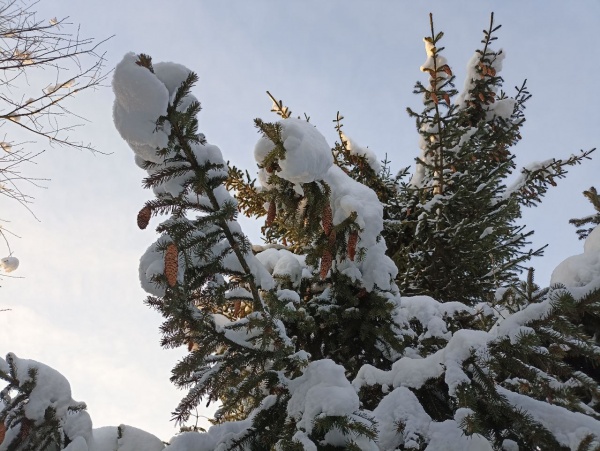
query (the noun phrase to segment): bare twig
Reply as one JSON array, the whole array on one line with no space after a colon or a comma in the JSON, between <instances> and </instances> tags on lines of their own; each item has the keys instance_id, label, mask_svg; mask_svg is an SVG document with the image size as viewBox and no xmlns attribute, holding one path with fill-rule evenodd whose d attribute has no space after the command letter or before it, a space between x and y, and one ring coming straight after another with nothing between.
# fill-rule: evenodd
<instances>
[{"instance_id":1,"label":"bare twig","mask_svg":"<svg viewBox=\"0 0 600 451\"><path fill-rule=\"evenodd\" d=\"M105 55L98 50L107 39L99 41L81 36L79 27L68 22L68 18L41 20L36 16L35 7L38 1L20 0L10 0L0 4L0 126L4 132L0 142L0 195L17 202L33 213L28 205L34 200L25 187L42 187L46 179L34 178L27 175L27 165L34 164L36 159L45 150L39 148L36 141L21 141L20 136L30 136L34 139L43 138L43 144L98 152L91 144L73 139L71 133L86 120L69 109L69 103L72 97L84 91L102 86L108 74L104 72ZM7 234L8 230L0 226L0 235L8 246Z\"/></svg>"}]
</instances>

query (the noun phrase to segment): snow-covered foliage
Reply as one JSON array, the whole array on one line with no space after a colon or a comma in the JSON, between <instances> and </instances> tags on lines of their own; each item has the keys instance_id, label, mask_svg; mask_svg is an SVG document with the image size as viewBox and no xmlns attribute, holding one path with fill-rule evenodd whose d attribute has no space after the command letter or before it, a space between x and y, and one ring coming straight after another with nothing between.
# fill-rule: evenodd
<instances>
[{"instance_id":1,"label":"snow-covered foliage","mask_svg":"<svg viewBox=\"0 0 600 451\"><path fill-rule=\"evenodd\" d=\"M515 175L516 165L513 149L520 140L525 117L524 109L530 95L524 82L511 97L502 89L504 80L501 75L505 52L496 48L493 15L490 27L485 31L481 46L469 61L462 91L456 90L452 70L443 55L442 33L432 33L425 41L427 61L420 69L428 74L428 83L417 83L414 91L423 95L424 107L421 112L408 110L415 120L419 136L420 152L411 178L406 184L401 177L387 177L387 183L394 185L395 191L379 197L386 205L387 222L384 234L392 257L399 268L398 284L403 294L428 295L442 301L458 301L473 304L489 297L498 286L516 283L525 263L533 257L542 255L544 248L530 249L528 239L533 232L518 224L522 208L538 204L546 191L565 175L568 167L583 162L593 150L560 159L551 158L545 161L528 164Z\"/></svg>"},{"instance_id":2,"label":"snow-covered foliage","mask_svg":"<svg viewBox=\"0 0 600 451\"><path fill-rule=\"evenodd\" d=\"M558 284L562 284L570 288L577 288L584 293L598 287L597 283L600 278L600 227L596 227L585 240L584 251L582 254L571 256L559 264L553 272L551 278L551 285Z\"/></svg>"},{"instance_id":3,"label":"snow-covered foliage","mask_svg":"<svg viewBox=\"0 0 600 451\"><path fill-rule=\"evenodd\" d=\"M278 174L282 178L291 182L299 194L303 194L301 184L308 183L318 180L322 180L333 164L333 160L330 147L323 136L314 127L304 120L290 118L281 124L281 138L285 151L285 158L281 159L279 163L280 168ZM254 152L256 161L261 165L273 147L272 143L268 138L264 137L257 142Z\"/></svg>"},{"instance_id":4,"label":"snow-covered foliage","mask_svg":"<svg viewBox=\"0 0 600 451\"><path fill-rule=\"evenodd\" d=\"M299 444L304 449L318 449L323 442L344 449L353 446L366 450L424 449L431 450L495 449L492 438L476 432L465 434L476 412L470 407L458 407L450 419L436 420L426 410L420 395L423 389L441 381L451 399L458 403L478 382L473 378L477 368L486 368L500 378L499 367L506 365L504 341L512 347L549 331L553 324L547 322L566 290L559 288L546 294L542 302L534 303L505 318L498 318L487 331L463 329L451 332L453 319L461 315L491 315L480 306L469 307L459 303L441 303L426 297L402 298L394 311L399 323L420 322L424 331L416 340L423 343L434 335L447 343L436 352L425 355L415 347L410 348L385 371L369 364L363 365L353 379L349 379L343 366L330 359L310 360L310 355L300 352L295 357L306 365L294 378L279 373L280 382L287 392L284 413L286 423L295 426L288 441L279 443L278 450ZM25 427L29 438L36 437L36 428L44 425L50 411L56 420L55 427L64 449L107 451L143 450L195 451L225 450L242 443L253 430L254 421L281 402L281 394L266 395L245 420L228 421L210 428L206 433L186 432L174 437L167 446L152 435L129 426L94 429L84 404L73 401L68 381L56 371L40 363L9 354L6 360L0 359L0 376L10 382L10 389L3 392L3 421L7 426L6 438L0 450L22 435ZM600 425L593 401L587 406L578 401L577 410L568 404L568 391L583 386L585 377L574 373L566 382L538 369L538 382L516 377L496 381L495 393L511 408L516 409L547 430L558 446L574 450L585 440L595 436L589 443L596 446L600 443ZM314 442L315 429L322 429L328 417L344 417L374 432L371 436L335 427L324 435L321 442ZM528 449L541 436L523 437L502 437L506 449L519 442ZM377 402L372 410L365 409L364 403L372 401L361 396L378 386ZM596 251L599 227L588 238L584 246L585 253ZM293 290L280 290L278 295L299 307L299 300ZM231 329L232 322L221 316L213 319L216 329ZM263 260L271 271L282 258L272 257ZM556 397L550 402L536 395L537 388ZM559 339L539 354L551 351L554 345L567 346ZM231 296L248 298L250 293L239 290ZM263 254L278 254L282 250L268 249ZM11 391L27 395L10 397ZM245 332L248 346L253 341ZM593 281L597 287L600 280L598 275Z\"/></svg>"},{"instance_id":5,"label":"snow-covered foliage","mask_svg":"<svg viewBox=\"0 0 600 451\"><path fill-rule=\"evenodd\" d=\"M5 428L4 440L0 442L0 450L23 449L64 449L70 451L134 451L138 450L157 451L164 449L164 444L156 437L146 432L130 426L93 428L91 418L87 412L85 404L72 400L70 384L63 375L48 366L34 360L22 359L11 353L6 356L6 360L0 358L0 377L9 383L8 387L1 392L0 411L0 419Z\"/></svg>"},{"instance_id":6,"label":"snow-covered foliage","mask_svg":"<svg viewBox=\"0 0 600 451\"><path fill-rule=\"evenodd\" d=\"M351 155L356 155L356 156L365 158L367 162L370 167L375 173L379 173L382 168L377 156L372 150L367 147L363 147L358 144L351 138L346 135L342 132L340 138L347 143L346 147Z\"/></svg>"},{"instance_id":7,"label":"snow-covered foliage","mask_svg":"<svg viewBox=\"0 0 600 451\"><path fill-rule=\"evenodd\" d=\"M173 369L172 382L187 391L173 415L182 424L202 401L222 403L208 432L182 432L165 445L152 436L128 426L94 430L84 404L73 402L68 382L57 372L37 362L17 359L13 354L0 361L0 376L10 384L1 394L0 422L8 429L0 451L29 441L52 440L58 449L107 451L126 450L212 451L269 449L282 450L398 450L587 449L600 446L599 382L600 346L587 326L589 318L600 318L600 227L589 234L582 254L566 261L554 272L552 288L538 289L531 276L519 285L511 269L525 258L519 249L527 235L514 225L518 195L506 195L502 177L513 167L505 148L515 143L521 120L522 93L513 99L502 98L498 86L503 54L487 48L470 62L465 90L454 105L450 102L452 71L436 46L440 34L426 39L427 60L421 69L430 75L430 86L423 89L427 112L418 122L423 153L411 184L388 184L373 154L343 134L339 113L336 127L341 141L332 148L312 123L288 117L288 109L277 103L282 119L275 122L254 121L261 134L253 152L259 169L258 184L241 178L239 169L228 167L219 149L198 132L199 104L190 91L198 78L181 64L153 62L147 55L126 54L113 75L115 125L134 153L135 163L148 172L143 184L156 195L138 212L138 226L145 228L153 216L168 215L156 228L160 235L140 259L139 276L149 304L163 315L163 346L186 346L189 352ZM408 280L417 292L428 268L404 266L400 274L392 258L408 235L448 246L449 254L414 250L413 261L454 262L457 272L434 267L447 290L464 283L464 289L436 299L423 290L413 297L399 290L396 280ZM236 219L239 210L264 219L265 245L251 245ZM475 238L480 246L509 248L490 266L459 246ZM450 113L455 135L444 134L439 119L431 112L444 101ZM395 236L386 226L409 223L407 235ZM471 203L480 202L486 215L470 217ZM485 271L479 280L471 280L477 264ZM438 153L459 155L461 159L445 160Z\"/></svg>"}]
</instances>

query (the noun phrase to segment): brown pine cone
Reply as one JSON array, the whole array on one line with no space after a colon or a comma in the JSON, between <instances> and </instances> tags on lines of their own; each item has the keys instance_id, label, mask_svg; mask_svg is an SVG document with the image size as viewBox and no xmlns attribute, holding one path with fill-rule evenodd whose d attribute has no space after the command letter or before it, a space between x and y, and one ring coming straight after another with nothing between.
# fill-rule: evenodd
<instances>
[{"instance_id":1,"label":"brown pine cone","mask_svg":"<svg viewBox=\"0 0 600 451\"><path fill-rule=\"evenodd\" d=\"M170 287L174 287L177 283L178 267L178 252L176 244L171 243L167 248L164 259L164 267L165 265L164 273L167 279L167 281Z\"/></svg>"},{"instance_id":2,"label":"brown pine cone","mask_svg":"<svg viewBox=\"0 0 600 451\"><path fill-rule=\"evenodd\" d=\"M6 432L6 427L3 422L0 422L0 443L1 445L4 440Z\"/></svg>"},{"instance_id":3,"label":"brown pine cone","mask_svg":"<svg viewBox=\"0 0 600 451\"><path fill-rule=\"evenodd\" d=\"M336 233L335 229L331 229L328 239L328 244L332 249L335 245L336 237Z\"/></svg>"},{"instance_id":4,"label":"brown pine cone","mask_svg":"<svg viewBox=\"0 0 600 451\"><path fill-rule=\"evenodd\" d=\"M321 258L320 277L322 279L324 279L331 268L332 264L332 255L330 251L329 250L325 250Z\"/></svg>"},{"instance_id":5,"label":"brown pine cone","mask_svg":"<svg viewBox=\"0 0 600 451\"><path fill-rule=\"evenodd\" d=\"M142 230L146 228L150 220L151 216L151 208L147 206L144 206L139 212L137 216L137 223L138 227Z\"/></svg>"},{"instance_id":6,"label":"brown pine cone","mask_svg":"<svg viewBox=\"0 0 600 451\"><path fill-rule=\"evenodd\" d=\"M29 434L31 429L32 421L25 417L21 423L21 429L20 427L19 437L21 441L25 440Z\"/></svg>"},{"instance_id":7,"label":"brown pine cone","mask_svg":"<svg viewBox=\"0 0 600 451\"><path fill-rule=\"evenodd\" d=\"M266 221L265 224L267 227L270 227L275 219L276 215L276 206L275 202L271 201L269 204Z\"/></svg>"},{"instance_id":8,"label":"brown pine cone","mask_svg":"<svg viewBox=\"0 0 600 451\"><path fill-rule=\"evenodd\" d=\"M326 235L329 235L331 231L333 225L332 224L332 220L333 220L331 207L328 202L323 210L322 217L322 223L323 229Z\"/></svg>"},{"instance_id":9,"label":"brown pine cone","mask_svg":"<svg viewBox=\"0 0 600 451\"><path fill-rule=\"evenodd\" d=\"M348 252L348 258L352 261L354 261L356 253L356 249L358 241L358 233L357 231L353 231L349 234L347 246Z\"/></svg>"}]
</instances>

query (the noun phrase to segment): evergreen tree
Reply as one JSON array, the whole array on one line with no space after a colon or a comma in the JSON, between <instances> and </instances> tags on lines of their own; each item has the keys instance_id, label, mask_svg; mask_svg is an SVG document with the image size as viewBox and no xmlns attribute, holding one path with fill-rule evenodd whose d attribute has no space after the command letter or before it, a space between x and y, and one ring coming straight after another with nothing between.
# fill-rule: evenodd
<instances>
[{"instance_id":1,"label":"evergreen tree","mask_svg":"<svg viewBox=\"0 0 600 451\"><path fill-rule=\"evenodd\" d=\"M414 93L423 96L424 108L421 113L407 110L415 119L420 138L421 154L409 182L398 181L397 194L384 199L387 216L385 236L390 248L390 254L399 268L398 285L403 294L429 295L441 300L471 303L490 298L495 289L516 282L524 264L532 257L541 255L544 248L527 250L528 239L533 233L517 223L523 206L535 206L549 187L566 174L566 166L579 163L589 155L591 150L563 160L552 159L523 168L519 178L511 186L507 186L507 179L516 168L512 149L521 138L520 131L525 121L524 110L530 95L524 82L512 98L502 90L503 79L500 75L505 53L492 48L499 26L495 26L492 14L489 26L484 32L481 48L477 50L467 65L467 76L462 93L455 89L453 72L443 55L442 32L436 33L431 16L431 34L424 39L428 59L420 69L429 75L428 85L417 82Z\"/></svg>"},{"instance_id":2,"label":"evergreen tree","mask_svg":"<svg viewBox=\"0 0 600 451\"><path fill-rule=\"evenodd\" d=\"M146 225L148 214L169 213L171 217L156 228L162 235L141 260L142 285L153 294L146 302L164 314L163 346L189 345L191 353L174 368L172 380L179 386L191 389L175 412L176 420L185 421L202 398L224 402L216 418L231 418L243 404L243 412L255 410L253 426L238 442L266 446L292 441L299 418L284 426L282 412L294 401L293 378L302 378L302 368L318 362L317 379L325 366L343 374L344 390L354 392L346 377L352 378L365 363L388 369L403 347L392 313L400 298L394 283L396 268L385 254L385 246L379 235L383 227L381 205L372 191L354 180L334 165L330 147L320 133L307 121L289 118L277 123L255 122L262 135L255 152L262 174L261 200L269 203L265 232L272 239L286 235L286 248L270 247L255 255L236 221L237 204L224 187L229 173L217 147L208 144L197 130L198 103L189 92L197 76L188 72L180 86L167 78L174 70L167 64L153 66L149 57L141 55L134 61L128 56L115 71L117 127L126 140L130 131L126 115L121 122L120 83L133 68L136 78L178 87L169 93L168 112L157 120L155 139L167 139L154 161L141 159L147 155L137 149L138 162L149 174L143 184L153 189L157 197L145 205L139 215L140 225ZM323 425L313 430L316 438L335 426L347 430L342 443L375 438L374 426L368 415L359 413L357 397L355 409L323 420ZM305 250L305 255L294 254L291 250ZM283 427L290 435L280 434Z\"/></svg>"}]
</instances>

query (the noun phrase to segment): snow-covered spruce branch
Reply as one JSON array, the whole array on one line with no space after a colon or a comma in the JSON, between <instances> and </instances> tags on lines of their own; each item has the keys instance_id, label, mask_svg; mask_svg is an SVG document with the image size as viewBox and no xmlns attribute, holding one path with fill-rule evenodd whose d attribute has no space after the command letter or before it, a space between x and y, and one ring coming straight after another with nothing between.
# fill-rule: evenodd
<instances>
[{"instance_id":1,"label":"snow-covered spruce branch","mask_svg":"<svg viewBox=\"0 0 600 451\"><path fill-rule=\"evenodd\" d=\"M232 198L219 200L216 189L211 189L210 185L204 179L207 168L206 164L200 164L190 145L195 144L203 144L196 133L195 123L190 131L181 128L177 117L179 108L183 99L190 94L191 87L197 82L197 76L191 72L178 90L172 104L167 107L167 115L158 119L158 126L163 126L166 120L171 126L171 132L170 139L174 139L181 149L190 165L192 171L198 176L195 182L195 192L199 202L193 206L200 211L206 211L206 206L200 205L198 196L205 194L210 202L210 213L218 212L227 203L236 206ZM226 218L219 218L217 222L219 226L243 270L245 276L244 280L249 285L253 298L253 306L255 310L265 310L266 306L261 300L257 285L247 259L249 252L247 238L231 228ZM196 114L199 110L199 104L192 103L188 108L187 114ZM224 170L224 161L217 162L211 162L215 166L213 170ZM223 179L218 187L222 188ZM232 214L229 220L234 219Z\"/></svg>"},{"instance_id":2,"label":"snow-covered spruce branch","mask_svg":"<svg viewBox=\"0 0 600 451\"><path fill-rule=\"evenodd\" d=\"M580 164L585 160L589 160L591 155L596 149L595 148L585 151L581 150L579 154L572 154L568 158L560 159L553 158L545 161L531 163L521 169L520 174L514 182L508 186L500 198L504 199L514 198L521 204L525 206L535 206L540 203L549 186L556 186L556 180L565 178L568 166L574 166Z\"/></svg>"},{"instance_id":3,"label":"snow-covered spruce branch","mask_svg":"<svg viewBox=\"0 0 600 451\"><path fill-rule=\"evenodd\" d=\"M226 397L225 388L217 379L228 373L233 377L244 366L259 375L250 390L255 390L266 377L273 380L267 367L287 356L291 342L280 320L272 316L264 298L275 296L273 279L252 252L248 241L235 220L237 204L223 186L227 176L225 163L217 147L206 143L204 137L197 132L198 103L189 92L197 77L182 66L164 63L153 66L149 57L129 54L117 68L113 85L116 93L115 116L118 129L134 150L139 162L150 173L144 184L153 189L158 199L147 203L143 210L171 213L171 217L156 228L163 235L142 258L143 284L148 291L156 296L147 301L166 316L164 345L175 346L188 342L192 353L176 367L173 380L181 386L194 386L177 410L178 419L184 421L203 395L213 399ZM251 299L251 313L241 320L235 298L226 295L233 289L247 289ZM147 127L145 137L135 136L131 125L138 125L141 115L147 115L154 111L154 127ZM129 100L139 94L149 99L149 104L133 112ZM216 352L225 357L213 369L210 355ZM158 153L153 149L155 134L162 135ZM169 248L176 249L174 260L168 263ZM237 397L229 395L230 404L237 402ZM192 214L200 214L194 220L188 217ZM248 397L248 388L242 391Z\"/></svg>"},{"instance_id":4,"label":"snow-covered spruce branch","mask_svg":"<svg viewBox=\"0 0 600 451\"><path fill-rule=\"evenodd\" d=\"M0 393L0 450L5 451L20 449L41 450L54 449L72 451L111 451L117 449L137 449L147 451L159 451L164 449L164 443L155 436L131 426L126 426L93 428L91 419L84 403L73 400L70 385L66 378L57 371L37 361L20 358L10 352L5 359L0 357L0 379L7 384Z\"/></svg>"},{"instance_id":5,"label":"snow-covered spruce branch","mask_svg":"<svg viewBox=\"0 0 600 451\"><path fill-rule=\"evenodd\" d=\"M570 220L569 223L577 227L578 227L577 232L579 239L585 239L594 229L598 225L600 225L600 197L595 187L592 186L589 190L585 190L583 193L592 204L596 212L592 215L587 216L583 218L575 218ZM586 224L590 227L583 228Z\"/></svg>"}]
</instances>

